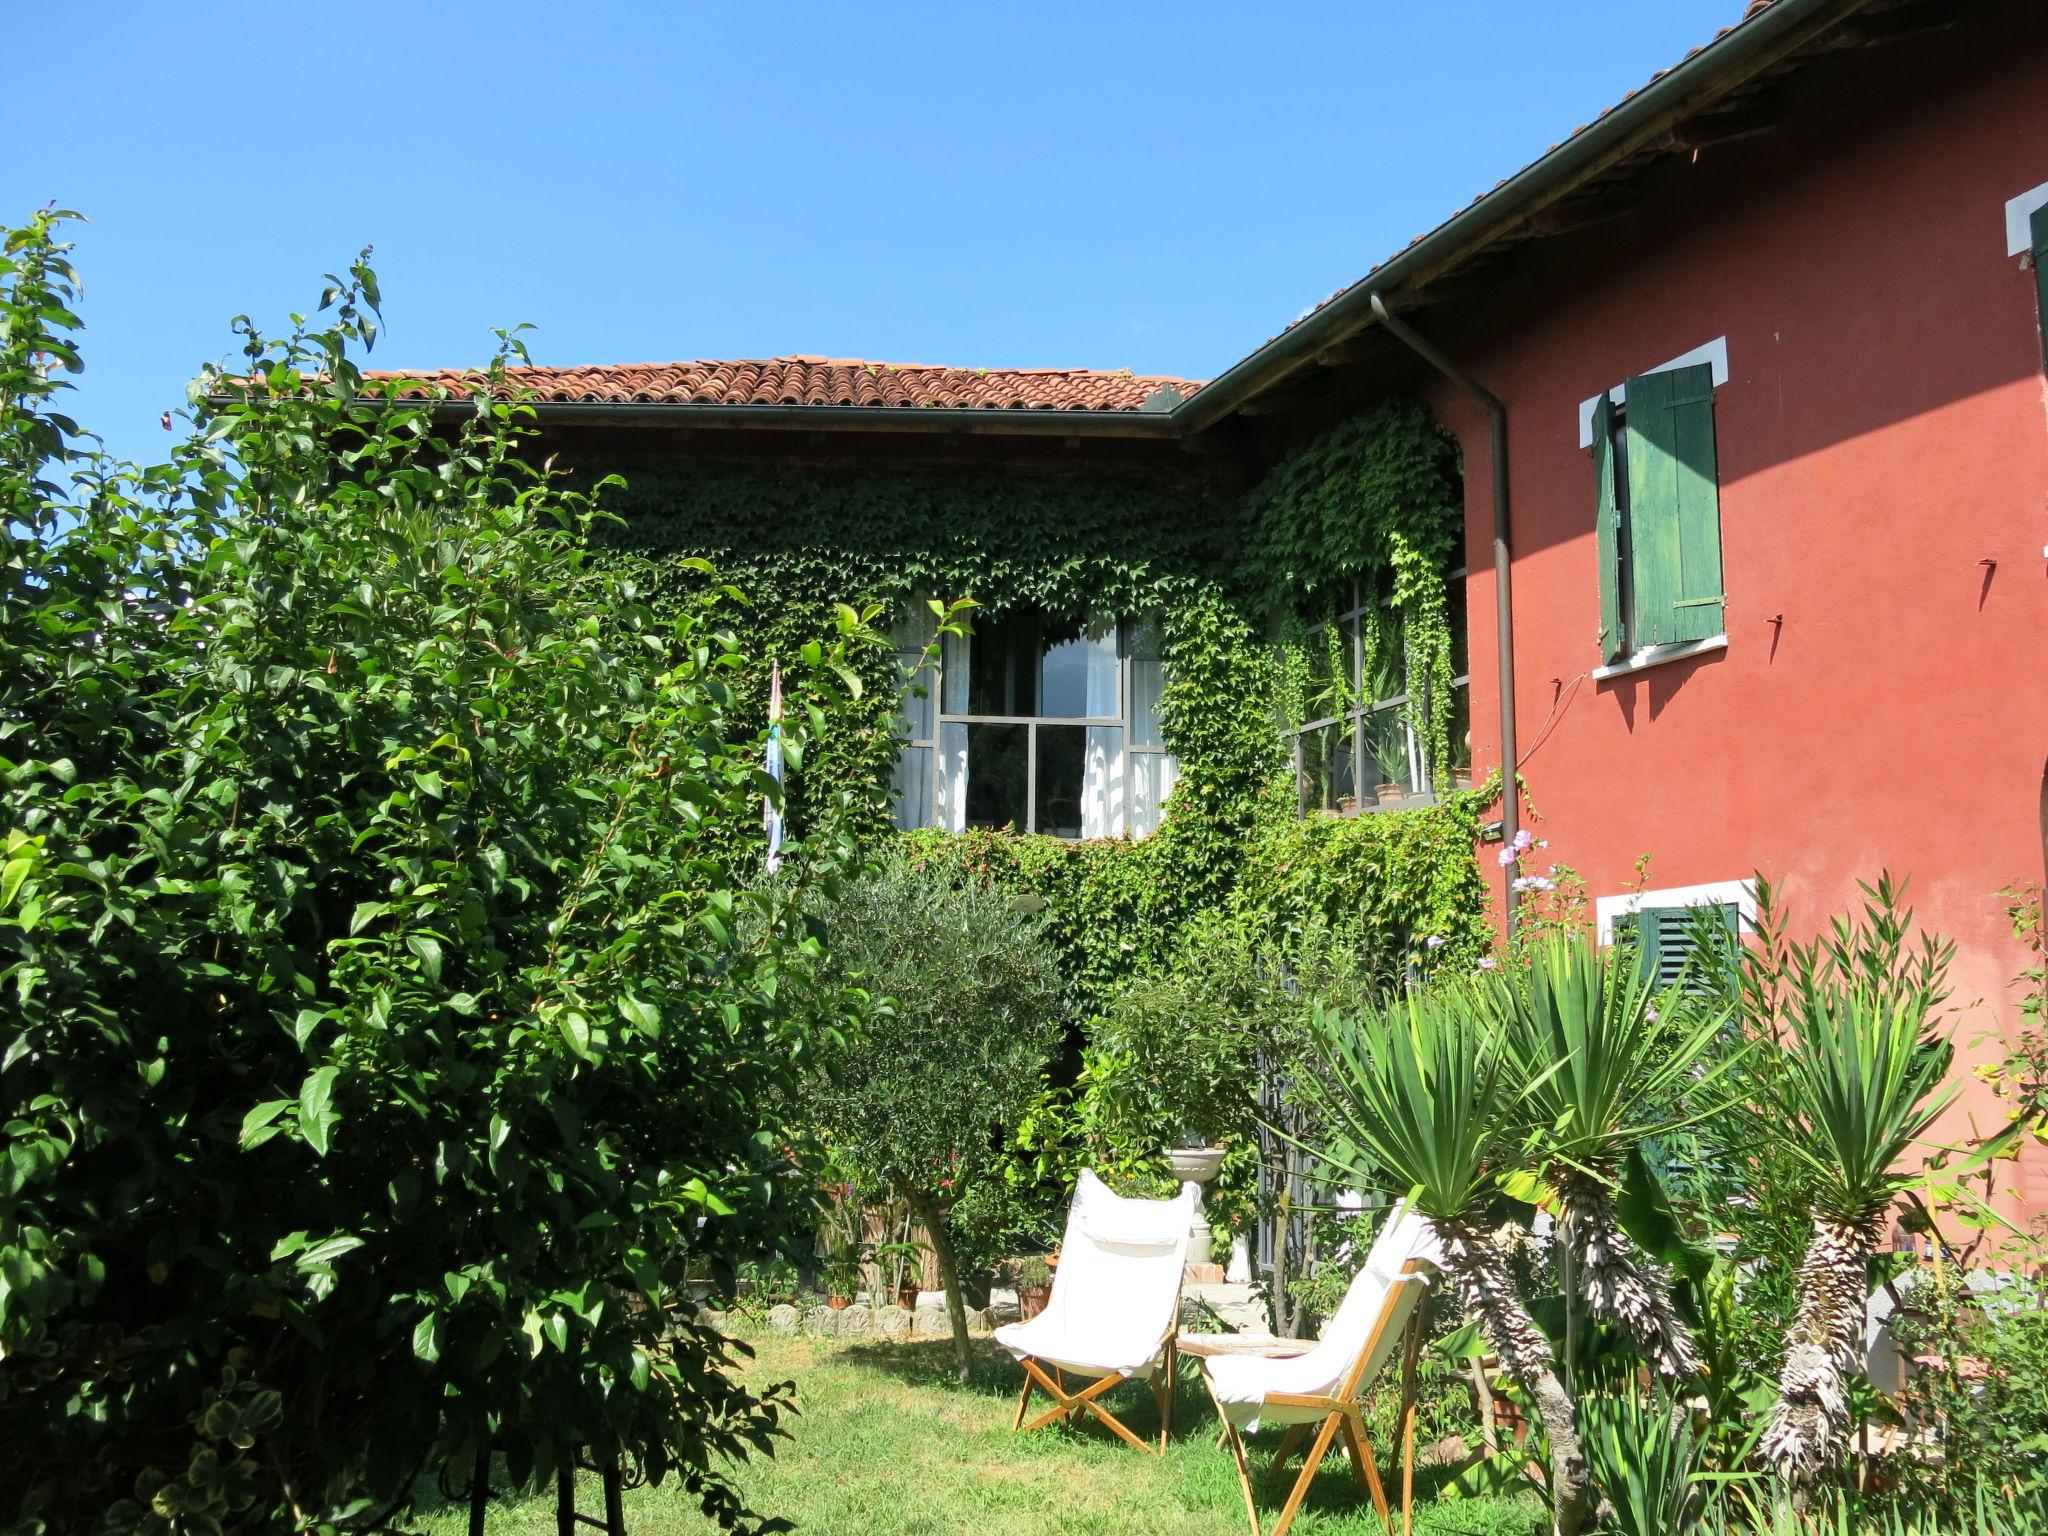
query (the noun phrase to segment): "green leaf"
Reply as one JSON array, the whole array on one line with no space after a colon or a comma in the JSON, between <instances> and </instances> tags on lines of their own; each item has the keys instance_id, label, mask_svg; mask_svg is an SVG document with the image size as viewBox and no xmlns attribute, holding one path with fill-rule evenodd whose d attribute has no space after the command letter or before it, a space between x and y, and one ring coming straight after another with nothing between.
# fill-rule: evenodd
<instances>
[{"instance_id":1,"label":"green leaf","mask_svg":"<svg viewBox=\"0 0 2048 1536\"><path fill-rule=\"evenodd\" d=\"M317 1155L324 1156L328 1148L332 1131L340 1118L330 1102L339 1071L337 1067L330 1065L319 1068L308 1076L301 1087L299 1099L300 1135Z\"/></svg>"},{"instance_id":2,"label":"green leaf","mask_svg":"<svg viewBox=\"0 0 2048 1536\"><path fill-rule=\"evenodd\" d=\"M242 1123L238 1140L246 1146L254 1134L270 1124L282 1113L293 1106L296 1101L289 1099L277 1099L256 1105L248 1111Z\"/></svg>"},{"instance_id":3,"label":"green leaf","mask_svg":"<svg viewBox=\"0 0 2048 1536\"><path fill-rule=\"evenodd\" d=\"M417 933L408 935L406 941L408 949L421 960L423 972L430 983L438 984L441 980L443 965L443 952L439 940L430 934Z\"/></svg>"},{"instance_id":4,"label":"green leaf","mask_svg":"<svg viewBox=\"0 0 2048 1536\"><path fill-rule=\"evenodd\" d=\"M582 1012L573 1008L563 1008L557 1012L555 1022L564 1041L575 1055L586 1061L594 1061L591 1049L591 1032L590 1021Z\"/></svg>"},{"instance_id":5,"label":"green leaf","mask_svg":"<svg viewBox=\"0 0 2048 1536\"><path fill-rule=\"evenodd\" d=\"M440 1317L436 1314L430 1313L417 1323L412 1334L412 1349L416 1357L430 1364L438 1361L440 1354Z\"/></svg>"}]
</instances>

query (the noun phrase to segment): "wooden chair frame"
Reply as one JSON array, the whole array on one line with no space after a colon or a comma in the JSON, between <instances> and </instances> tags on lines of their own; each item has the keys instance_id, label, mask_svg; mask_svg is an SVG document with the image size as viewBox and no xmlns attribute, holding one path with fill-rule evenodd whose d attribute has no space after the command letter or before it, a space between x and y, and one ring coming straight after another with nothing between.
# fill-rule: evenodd
<instances>
[{"instance_id":1,"label":"wooden chair frame","mask_svg":"<svg viewBox=\"0 0 2048 1536\"><path fill-rule=\"evenodd\" d=\"M1379 1347L1394 1310L1393 1305L1400 1285L1422 1284L1427 1265L1410 1260L1389 1290L1370 1336L1337 1391L1331 1395L1272 1393L1263 1400L1267 1406L1320 1409L1322 1418L1289 1424L1269 1466L1269 1473L1282 1468L1313 1430L1315 1439L1270 1536L1284 1536L1303 1503L1325 1455L1340 1433L1359 1487L1370 1495L1383 1526L1392 1531L1393 1525L1385 1490L1357 1402L1367 1366ZM1402 1532L1406 1536L1412 1524L1414 1378L1430 1296L1426 1289L1415 1303L1407 1325L1402 1362L1403 1388L1398 1431L1402 1454ZM1252 1536L1262 1536L1250 1463L1243 1437L1217 1401L1216 1405L1235 1462ZM1215 1402L1213 1386L1205 1370L1204 1379Z\"/></svg>"},{"instance_id":2,"label":"wooden chair frame","mask_svg":"<svg viewBox=\"0 0 2048 1536\"><path fill-rule=\"evenodd\" d=\"M1138 1436L1114 1416L1100 1400L1103 1395L1127 1379L1114 1371L1099 1377L1081 1391L1068 1393L1062 1369L1055 1364L1049 1377L1037 1357L1027 1356L1019 1360L1025 1377L1013 1423L1013 1432L1028 1432L1070 1417L1085 1409L1123 1440L1146 1454L1162 1455L1171 1432L1174 1386L1178 1358L1176 1342L1180 1296L1176 1295L1174 1324L1161 1341L1160 1362L1151 1375L1150 1384L1161 1421L1157 1448ZM1026 1423L1025 1416L1034 1390L1041 1390L1054 1400L1054 1405Z\"/></svg>"}]
</instances>

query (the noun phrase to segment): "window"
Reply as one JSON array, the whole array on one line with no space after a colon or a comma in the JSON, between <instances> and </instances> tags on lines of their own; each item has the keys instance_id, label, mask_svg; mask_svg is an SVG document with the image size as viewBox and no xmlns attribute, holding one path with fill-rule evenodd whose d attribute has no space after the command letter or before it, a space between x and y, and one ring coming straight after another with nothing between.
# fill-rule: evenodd
<instances>
[{"instance_id":1,"label":"window","mask_svg":"<svg viewBox=\"0 0 2048 1536\"><path fill-rule=\"evenodd\" d=\"M1724 628L1720 522L1712 398L1713 367L1701 363L1656 371L1627 380L1620 405L1608 394L1592 402L1591 445L1595 461L1597 553L1600 585L1600 644L1602 660L1610 664L1660 648L1720 637Z\"/></svg>"},{"instance_id":2,"label":"window","mask_svg":"<svg viewBox=\"0 0 2048 1536\"><path fill-rule=\"evenodd\" d=\"M1685 973L1688 965L1697 962L1696 983L1715 984L1729 980L1719 967L1709 966L1701 949L1717 941L1716 928L1735 938L1756 921L1757 909L1754 881L1734 880L1600 897L1596 903L1597 934L1601 944L1633 944L1645 976L1659 987L1671 985Z\"/></svg>"},{"instance_id":3,"label":"window","mask_svg":"<svg viewBox=\"0 0 2048 1536\"><path fill-rule=\"evenodd\" d=\"M904 740L892 784L897 827L1010 827L1068 838L1144 835L1155 830L1177 776L1177 762L1166 749L1157 717L1164 672L1152 626L1103 618L1065 619L1026 609L977 618L971 636L946 636L938 677L922 676L929 697L911 701L900 724ZM907 677L933 628L919 606L899 624L897 644Z\"/></svg>"},{"instance_id":4,"label":"window","mask_svg":"<svg viewBox=\"0 0 2048 1536\"><path fill-rule=\"evenodd\" d=\"M1291 739L1302 813L1348 813L1361 809L1394 808L1432 789L1425 743L1413 725L1406 686L1406 651L1399 610L1364 585L1353 584L1345 611L1308 632L1307 718ZM1448 576L1448 620L1455 673L1448 778L1452 788L1470 786L1469 669L1465 631L1464 570ZM1427 699L1413 713L1427 719Z\"/></svg>"}]
</instances>

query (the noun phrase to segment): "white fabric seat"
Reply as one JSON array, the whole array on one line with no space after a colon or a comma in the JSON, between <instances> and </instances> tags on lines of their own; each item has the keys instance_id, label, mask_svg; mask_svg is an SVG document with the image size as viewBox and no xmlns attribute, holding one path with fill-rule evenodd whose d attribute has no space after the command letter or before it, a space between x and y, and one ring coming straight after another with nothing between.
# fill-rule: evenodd
<instances>
[{"instance_id":1,"label":"white fabric seat","mask_svg":"<svg viewBox=\"0 0 2048 1536\"><path fill-rule=\"evenodd\" d=\"M1372 1349L1358 1382L1369 1384L1400 1345L1408 1315L1428 1280L1426 1273L1404 1273L1412 1264L1437 1268L1442 1254L1434 1229L1425 1219L1401 1206L1386 1223L1317 1345L1300 1356L1276 1359L1247 1356L1220 1356L1203 1362L1217 1406L1239 1429L1254 1430L1261 1421L1280 1423L1313 1422L1328 1410L1302 1405L1265 1405L1269 1394L1328 1397L1339 1394L1363 1350Z\"/></svg>"},{"instance_id":2,"label":"white fabric seat","mask_svg":"<svg viewBox=\"0 0 2048 1536\"><path fill-rule=\"evenodd\" d=\"M1163 1371L1168 1385L1196 1190L1191 1184L1171 1201L1142 1200L1116 1195L1089 1169L1078 1176L1048 1305L1037 1318L997 1329L993 1338L1025 1367L1026 1379L1015 1422L1031 1429L1085 1407L1126 1440L1149 1450L1096 1401L1097 1391L1069 1394L1040 1368L1081 1377L1150 1380ZM1055 1397L1056 1406L1026 1426L1022 1420L1034 1387ZM1162 1441L1168 1424L1170 1395L1162 1401Z\"/></svg>"}]
</instances>

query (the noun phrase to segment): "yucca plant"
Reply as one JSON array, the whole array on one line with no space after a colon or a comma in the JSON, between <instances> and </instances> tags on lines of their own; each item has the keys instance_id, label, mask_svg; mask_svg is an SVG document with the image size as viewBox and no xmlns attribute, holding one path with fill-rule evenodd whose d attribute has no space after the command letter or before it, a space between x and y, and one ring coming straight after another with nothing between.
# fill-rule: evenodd
<instances>
[{"instance_id":1,"label":"yucca plant","mask_svg":"<svg viewBox=\"0 0 2048 1536\"><path fill-rule=\"evenodd\" d=\"M1555 1531L1574 1536L1588 1516L1587 1472L1570 1399L1558 1375L1551 1347L1518 1294L1502 1253L1490 1240L1484 1220L1497 1175L1516 1162L1526 1087L1507 1052L1497 1015L1467 989L1451 987L1411 992L1396 1002L1347 1014L1316 1007L1311 1028L1323 1071L1309 1075L1302 1089L1330 1132L1327 1144L1314 1149L1346 1185L1404 1199L1432 1222L1441 1241L1444 1268L1508 1374L1530 1394L1549 1441Z\"/></svg>"},{"instance_id":2,"label":"yucca plant","mask_svg":"<svg viewBox=\"0 0 2048 1536\"><path fill-rule=\"evenodd\" d=\"M1894 1199L1917 1181L1901 1161L1953 1098L1954 1089L1942 1087L1954 1052L1947 1038L1930 1021L1931 988L1893 985L1826 965L1804 969L1794 1004L1788 1049L1774 1077L1780 1110L1791 1127L1794 1151L1813 1175L1812 1233L1798 1279L1798 1306L1788 1332L1779 1392L1761 1446L1773 1464L1795 1487L1808 1487L1846 1442L1849 1413L1846 1376L1855 1369L1867 1293L1866 1268Z\"/></svg>"},{"instance_id":3,"label":"yucca plant","mask_svg":"<svg viewBox=\"0 0 2048 1536\"><path fill-rule=\"evenodd\" d=\"M1627 1154L1643 1141L1696 1119L1732 1057L1710 1068L1705 1063L1731 1018L1732 1008L1674 991L1658 995L1626 949L1602 954L1581 934L1542 939L1531 949L1527 964L1499 977L1486 999L1501 1017L1507 1047L1526 1092L1537 1170L1555 1190L1578 1287L1590 1310L1627 1330L1664 1375L1680 1380L1697 1374L1701 1364L1689 1331L1673 1304L1671 1274L1664 1264L1638 1248L1619 1224L1612 1199ZM1689 1099L1694 1107L1683 1117L1675 1107Z\"/></svg>"}]
</instances>

